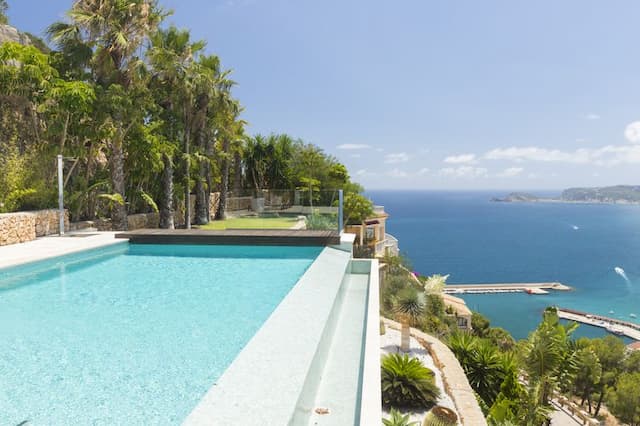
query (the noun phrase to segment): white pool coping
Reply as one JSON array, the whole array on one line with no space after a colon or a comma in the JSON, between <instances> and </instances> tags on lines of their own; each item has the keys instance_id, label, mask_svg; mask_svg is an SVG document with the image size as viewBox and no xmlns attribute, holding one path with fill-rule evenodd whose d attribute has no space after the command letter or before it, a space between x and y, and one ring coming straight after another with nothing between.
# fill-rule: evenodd
<instances>
[{"instance_id":1,"label":"white pool coping","mask_svg":"<svg viewBox=\"0 0 640 426\"><path fill-rule=\"evenodd\" d=\"M48 259L60 256L81 252L87 250L118 244L124 244L126 241L115 239L115 232L92 232L84 233L68 234L62 237L58 236L50 236L38 238L32 241L10 245L0 246L0 268L5 268Z\"/></svg>"},{"instance_id":2,"label":"white pool coping","mask_svg":"<svg viewBox=\"0 0 640 426\"><path fill-rule=\"evenodd\" d=\"M188 426L245 424L266 425L288 425L295 412L300 395L305 383L345 274L348 270L352 252L326 247L272 314L223 374L205 395L183 423Z\"/></svg>"},{"instance_id":3,"label":"white pool coping","mask_svg":"<svg viewBox=\"0 0 640 426\"><path fill-rule=\"evenodd\" d=\"M379 346L380 348L379 283L379 263L377 259L363 261L361 260L352 260L352 269L356 269L356 262L369 263L369 287L365 339L364 359L363 364L362 385L360 415L360 425L376 425L381 423L382 414L381 375Z\"/></svg>"}]
</instances>

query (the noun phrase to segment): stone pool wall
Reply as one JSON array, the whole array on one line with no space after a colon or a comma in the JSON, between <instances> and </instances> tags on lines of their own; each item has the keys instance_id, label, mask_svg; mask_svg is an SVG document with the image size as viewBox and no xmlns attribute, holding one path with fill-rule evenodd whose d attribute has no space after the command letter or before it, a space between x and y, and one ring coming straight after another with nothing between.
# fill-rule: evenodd
<instances>
[{"instance_id":1,"label":"stone pool wall","mask_svg":"<svg viewBox=\"0 0 640 426\"><path fill-rule=\"evenodd\" d=\"M13 244L30 241L38 237L55 234L59 233L59 221L58 210L51 209L37 211L0 214L0 246ZM65 210L65 226L68 230L69 224L69 218L68 211Z\"/></svg>"}]
</instances>

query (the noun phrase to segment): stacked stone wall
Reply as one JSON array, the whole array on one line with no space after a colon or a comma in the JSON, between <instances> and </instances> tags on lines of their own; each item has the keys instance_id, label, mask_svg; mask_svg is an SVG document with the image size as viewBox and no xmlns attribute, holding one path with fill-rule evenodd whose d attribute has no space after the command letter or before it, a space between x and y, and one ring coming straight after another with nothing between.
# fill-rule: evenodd
<instances>
[{"instance_id":1,"label":"stacked stone wall","mask_svg":"<svg viewBox=\"0 0 640 426\"><path fill-rule=\"evenodd\" d=\"M59 210L50 209L48 210L44 210L29 212L35 214L35 229L36 237L46 236L59 233ZM64 220L65 222L65 230L69 230L69 212L65 210Z\"/></svg>"},{"instance_id":2,"label":"stacked stone wall","mask_svg":"<svg viewBox=\"0 0 640 426\"><path fill-rule=\"evenodd\" d=\"M17 213L0 214L0 246L8 245L30 241L36 239L36 216L32 213L21 212Z\"/></svg>"}]
</instances>

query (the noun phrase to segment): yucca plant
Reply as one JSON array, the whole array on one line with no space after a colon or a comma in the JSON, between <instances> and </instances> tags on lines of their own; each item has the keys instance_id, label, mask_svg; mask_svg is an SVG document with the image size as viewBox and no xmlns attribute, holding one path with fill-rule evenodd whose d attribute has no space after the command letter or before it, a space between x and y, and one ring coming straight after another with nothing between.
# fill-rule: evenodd
<instances>
[{"instance_id":1,"label":"yucca plant","mask_svg":"<svg viewBox=\"0 0 640 426\"><path fill-rule=\"evenodd\" d=\"M458 417L454 411L448 408L440 406L435 406L428 412L423 421L422 426L456 426L458 421Z\"/></svg>"},{"instance_id":2,"label":"yucca plant","mask_svg":"<svg viewBox=\"0 0 640 426\"><path fill-rule=\"evenodd\" d=\"M390 414L390 419L382 419L383 426L418 426L420 422L410 421L410 414L403 415L398 411L394 409L391 409Z\"/></svg>"},{"instance_id":3,"label":"yucca plant","mask_svg":"<svg viewBox=\"0 0 640 426\"><path fill-rule=\"evenodd\" d=\"M426 409L434 405L440 395L440 391L435 384L434 373L422 364L419 359L410 357L406 354L389 354L382 359L381 367L382 385L382 401L384 407Z\"/></svg>"}]
</instances>

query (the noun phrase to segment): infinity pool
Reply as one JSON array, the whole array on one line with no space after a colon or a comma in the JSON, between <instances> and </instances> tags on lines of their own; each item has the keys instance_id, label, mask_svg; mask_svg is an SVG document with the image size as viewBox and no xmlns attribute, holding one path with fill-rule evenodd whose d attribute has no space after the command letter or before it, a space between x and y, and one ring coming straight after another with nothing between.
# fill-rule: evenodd
<instances>
[{"instance_id":1,"label":"infinity pool","mask_svg":"<svg viewBox=\"0 0 640 426\"><path fill-rule=\"evenodd\" d=\"M285 247L138 245L122 244L0 271L0 424L18 424L25 421L35 425L180 424L266 320L322 250L318 247Z\"/></svg>"}]
</instances>

